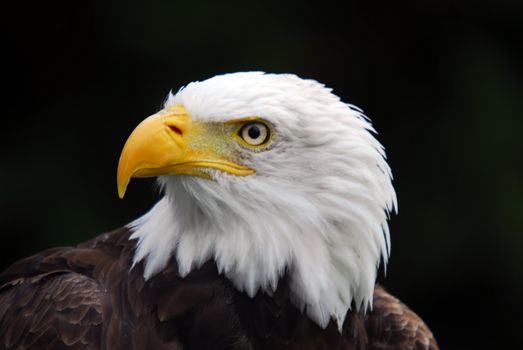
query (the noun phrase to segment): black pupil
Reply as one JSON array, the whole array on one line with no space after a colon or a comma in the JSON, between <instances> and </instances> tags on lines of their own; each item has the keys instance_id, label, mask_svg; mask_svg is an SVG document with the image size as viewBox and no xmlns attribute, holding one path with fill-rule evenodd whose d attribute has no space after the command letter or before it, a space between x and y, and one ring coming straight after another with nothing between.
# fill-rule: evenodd
<instances>
[{"instance_id":1,"label":"black pupil","mask_svg":"<svg viewBox=\"0 0 523 350\"><path fill-rule=\"evenodd\" d=\"M256 126L251 126L248 131L248 134L251 139L256 139L260 136L261 132L258 126L254 125Z\"/></svg>"}]
</instances>

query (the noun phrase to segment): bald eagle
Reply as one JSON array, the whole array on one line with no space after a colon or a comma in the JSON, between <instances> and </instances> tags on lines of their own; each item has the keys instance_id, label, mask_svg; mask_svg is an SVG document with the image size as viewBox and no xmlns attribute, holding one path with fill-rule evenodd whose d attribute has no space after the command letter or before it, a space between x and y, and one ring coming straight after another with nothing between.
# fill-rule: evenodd
<instances>
[{"instance_id":1,"label":"bald eagle","mask_svg":"<svg viewBox=\"0 0 523 350\"><path fill-rule=\"evenodd\" d=\"M164 108L138 125L127 140L120 157L117 174L118 194L123 197L131 177L157 177L163 197L149 212L124 227L72 247L52 248L14 263L0 275L0 347L10 349L439 349L431 332L421 319L401 302L375 283L379 262L386 264L391 250L387 218L396 207L396 197L383 147L373 136L373 128L360 109L342 102L325 85L293 75L250 72L221 75L201 82L194 82L167 97Z\"/></svg>"}]
</instances>

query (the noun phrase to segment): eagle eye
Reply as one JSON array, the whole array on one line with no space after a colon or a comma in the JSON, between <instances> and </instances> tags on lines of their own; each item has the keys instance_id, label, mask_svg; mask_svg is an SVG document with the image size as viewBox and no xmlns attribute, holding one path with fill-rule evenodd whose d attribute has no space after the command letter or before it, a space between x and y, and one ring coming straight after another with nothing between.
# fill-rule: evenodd
<instances>
[{"instance_id":1,"label":"eagle eye","mask_svg":"<svg viewBox=\"0 0 523 350\"><path fill-rule=\"evenodd\" d=\"M256 121L257 122L249 122L243 125L238 131L238 135L244 143L248 146L260 147L261 146L266 146L269 142L271 138L271 131L269 127L264 123Z\"/></svg>"}]
</instances>

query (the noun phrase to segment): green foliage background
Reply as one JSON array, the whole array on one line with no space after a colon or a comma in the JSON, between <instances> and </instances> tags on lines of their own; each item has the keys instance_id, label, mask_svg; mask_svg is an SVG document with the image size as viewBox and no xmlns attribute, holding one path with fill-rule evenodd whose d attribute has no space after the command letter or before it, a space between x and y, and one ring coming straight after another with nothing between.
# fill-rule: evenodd
<instances>
[{"instance_id":1,"label":"green foliage background","mask_svg":"<svg viewBox=\"0 0 523 350\"><path fill-rule=\"evenodd\" d=\"M0 265L2 269L15 260L51 246L74 244L122 225L145 212L157 200L152 180L133 181L124 201L117 199L115 177L117 158L127 136L139 121L158 110L169 90L221 73L246 70L295 73L328 84L343 100L358 105L371 117L389 156L399 200L399 215L392 218L392 256L387 272L379 281L413 308L429 323L444 349L502 348L501 343L514 349L523 345L520 335L523 287L523 139L523 3L519 1L474 2L439 0L394 2L347 2L343 6L332 2L274 1L101 1L20 3L2 12L3 52L2 137L0 141Z\"/></svg>"}]
</instances>

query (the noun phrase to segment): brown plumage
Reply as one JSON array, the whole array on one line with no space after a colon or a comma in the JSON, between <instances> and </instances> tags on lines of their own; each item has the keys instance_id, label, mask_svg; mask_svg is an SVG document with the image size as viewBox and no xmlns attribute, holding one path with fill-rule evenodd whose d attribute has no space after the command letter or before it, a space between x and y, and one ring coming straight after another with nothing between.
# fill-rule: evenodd
<instances>
[{"instance_id":1,"label":"brown plumage","mask_svg":"<svg viewBox=\"0 0 523 350\"><path fill-rule=\"evenodd\" d=\"M50 249L17 262L0 274L0 348L5 349L388 349L439 349L431 332L419 317L379 286L375 288L373 309L366 314L349 310L341 335L333 321L323 330L293 306L289 298L289 287L285 277L279 282L277 291L271 296L260 292L253 298L237 291L227 279L218 273L214 262L209 261L183 278L179 276L175 259L171 259L167 267L148 281L144 281L142 264L131 267L136 240L129 240L128 229L119 229L73 247Z\"/></svg>"}]
</instances>

